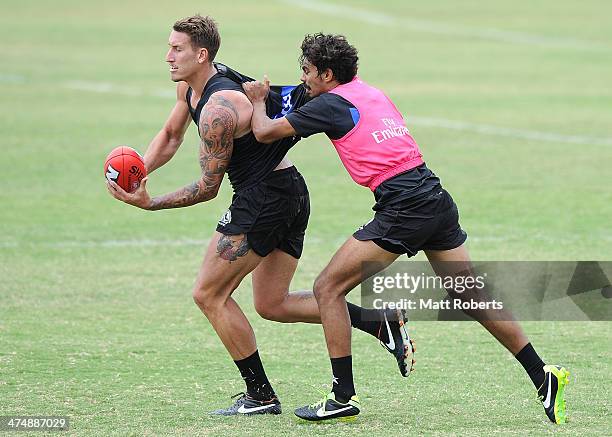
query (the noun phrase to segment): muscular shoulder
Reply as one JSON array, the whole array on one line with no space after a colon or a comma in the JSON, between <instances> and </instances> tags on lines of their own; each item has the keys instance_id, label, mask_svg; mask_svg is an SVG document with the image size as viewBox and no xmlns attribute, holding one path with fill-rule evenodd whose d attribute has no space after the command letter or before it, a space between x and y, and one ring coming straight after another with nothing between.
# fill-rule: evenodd
<instances>
[{"instance_id":1,"label":"muscular shoulder","mask_svg":"<svg viewBox=\"0 0 612 437\"><path fill-rule=\"evenodd\" d=\"M250 125L252 113L252 105L246 96L241 92L230 90L220 90L212 94L205 105L203 113L214 114L229 116L233 120L234 128L234 138L242 136L251 130Z\"/></svg>"},{"instance_id":2,"label":"muscular shoulder","mask_svg":"<svg viewBox=\"0 0 612 437\"><path fill-rule=\"evenodd\" d=\"M210 97L207 103L213 102L215 104L219 104L224 105L229 107L238 108L244 105L252 107L252 106L245 94L239 91L229 90L221 90L213 93Z\"/></svg>"}]
</instances>

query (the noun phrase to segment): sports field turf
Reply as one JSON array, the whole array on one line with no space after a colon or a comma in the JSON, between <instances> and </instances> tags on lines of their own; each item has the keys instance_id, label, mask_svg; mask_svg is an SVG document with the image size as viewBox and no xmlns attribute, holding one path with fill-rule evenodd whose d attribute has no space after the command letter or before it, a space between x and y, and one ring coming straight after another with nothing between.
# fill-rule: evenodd
<instances>
[{"instance_id":1,"label":"sports field turf","mask_svg":"<svg viewBox=\"0 0 612 437\"><path fill-rule=\"evenodd\" d=\"M164 60L167 37L173 20L198 12L214 16L220 24L222 47L217 59L258 78L267 72L274 83L298 83L298 47L305 32L343 32L360 51L360 77L386 91L397 103L428 162L457 201L474 260L612 260L612 85L612 5L605 1L449 1L246 1L216 2L23 0L4 4L0 16L0 139L2 182L0 204L0 415L65 415L71 418L71 433L79 435L293 435L538 434L603 435L611 433L610 322L526 322L524 328L544 360L569 367L573 376L567 395L570 423L558 428L549 423L521 366L474 322L415 322L412 331L418 343L417 371L407 380L401 378L390 356L369 336L355 332L353 349L356 384L364 409L356 424L311 426L296 423L292 408L314 401L329 388L329 363L320 326L277 324L260 319L253 310L248 279L235 295L253 324L266 370L283 403L285 413L279 417L211 418L205 412L229 404L230 396L244 389L238 373L211 327L192 302L191 289L206 243L232 195L226 181L217 200L191 208L150 213L119 203L107 194L102 173L103 158L117 144L129 144L143 152L172 107L173 86ZM310 184L312 214L303 258L293 283L295 289L307 289L343 240L371 217L371 193L353 184L326 138L317 136L299 143L289 154ZM175 160L151 176L148 186L153 195L171 191L198 178L197 135L193 126Z\"/></svg>"}]
</instances>

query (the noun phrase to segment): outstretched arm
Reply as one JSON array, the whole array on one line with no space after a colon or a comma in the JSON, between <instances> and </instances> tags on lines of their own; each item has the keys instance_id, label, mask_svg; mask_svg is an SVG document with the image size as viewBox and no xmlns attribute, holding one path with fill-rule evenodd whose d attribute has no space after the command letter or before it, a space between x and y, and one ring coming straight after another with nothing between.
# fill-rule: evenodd
<instances>
[{"instance_id":1,"label":"outstretched arm","mask_svg":"<svg viewBox=\"0 0 612 437\"><path fill-rule=\"evenodd\" d=\"M265 101L269 92L269 81L266 75L263 82L257 81L243 83L243 88L246 94L253 106L253 113L251 123L253 133L259 142L267 144L283 138L297 135L296 132L289 122L283 117L276 119L271 119L267 116L266 111Z\"/></svg>"},{"instance_id":2,"label":"outstretched arm","mask_svg":"<svg viewBox=\"0 0 612 437\"><path fill-rule=\"evenodd\" d=\"M220 93L215 93L202 110L199 126L201 137L199 161L202 173L198 180L174 192L151 199L146 190L146 177L142 182L140 187L133 193L127 193L114 183L109 183L109 190L113 196L127 203L144 209L153 210L176 208L189 206L212 199L217 195L224 174L228 166L233 150L233 140L237 122L238 114L230 99L225 97Z\"/></svg>"},{"instance_id":3,"label":"outstretched arm","mask_svg":"<svg viewBox=\"0 0 612 437\"><path fill-rule=\"evenodd\" d=\"M152 140L147 149L144 156L144 162L148 174L167 163L175 154L182 142L190 121L190 117L188 107L186 101L186 93L188 86L185 82L180 82L177 86L177 101L163 127Z\"/></svg>"}]
</instances>

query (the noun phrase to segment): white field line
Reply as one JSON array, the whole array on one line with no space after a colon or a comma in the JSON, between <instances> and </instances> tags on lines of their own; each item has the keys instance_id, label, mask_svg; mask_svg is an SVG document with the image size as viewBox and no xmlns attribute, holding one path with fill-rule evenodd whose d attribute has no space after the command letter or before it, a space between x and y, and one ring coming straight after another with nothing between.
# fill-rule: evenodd
<instances>
[{"instance_id":1,"label":"white field line","mask_svg":"<svg viewBox=\"0 0 612 437\"><path fill-rule=\"evenodd\" d=\"M339 5L316 0L283 0L284 2L315 12L332 16L338 18L347 18L375 25L390 26L413 31L434 34L482 39L515 44L521 44L551 48L574 49L592 51L611 51L612 47L595 42L591 42L574 38L560 37L550 37L520 32L510 31L493 28L477 28L448 24L440 22L402 17L398 17L374 11L356 8L346 5Z\"/></svg>"},{"instance_id":2,"label":"white field line","mask_svg":"<svg viewBox=\"0 0 612 437\"><path fill-rule=\"evenodd\" d=\"M581 135L564 135L555 133L517 129L485 124L478 124L467 122L438 118L415 116L407 116L406 119L408 125L426 126L453 130L473 132L486 135L498 136L537 141L589 145L601 145L608 146L612 145L612 138L583 136Z\"/></svg>"},{"instance_id":3,"label":"white field line","mask_svg":"<svg viewBox=\"0 0 612 437\"><path fill-rule=\"evenodd\" d=\"M0 248L12 248L29 247L55 249L90 248L111 248L134 247L173 247L202 246L207 245L210 239L182 239L172 240L166 239L162 240L148 239L130 239L128 240L111 240L89 241L80 241L70 240L50 242L27 243L9 242L0 242Z\"/></svg>"},{"instance_id":4,"label":"white field line","mask_svg":"<svg viewBox=\"0 0 612 437\"><path fill-rule=\"evenodd\" d=\"M202 246L208 244L209 239L183 239L171 240L167 239L163 240L145 239L132 239L130 240L113 240L91 241L61 241L41 244L44 246L51 248L94 248L98 247L102 248L125 247L173 247L196 246Z\"/></svg>"},{"instance_id":5,"label":"white field line","mask_svg":"<svg viewBox=\"0 0 612 437\"><path fill-rule=\"evenodd\" d=\"M49 249L77 249L100 248L123 248L172 247L190 247L194 246L205 247L211 239L181 239L173 240L165 239L161 240L147 239L131 239L128 240L76 241L72 240L49 242L29 243L21 243L13 241L0 242L0 249L17 249L26 248ZM568 242L579 242L584 240L579 236L566 236L538 235L523 234L514 236L491 235L487 236L468 236L468 242L479 244L500 244L512 242L531 241L550 243L557 243L561 240ZM340 236L335 239L326 239L306 236L305 245L330 244L340 247L346 240L350 234L344 236ZM612 235L601 235L596 239L612 242Z\"/></svg>"},{"instance_id":6,"label":"white field line","mask_svg":"<svg viewBox=\"0 0 612 437\"><path fill-rule=\"evenodd\" d=\"M446 129L473 132L486 135L498 136L538 141L590 145L601 145L608 146L612 145L612 138L583 136L579 135L565 135L556 133L526 130L483 124L439 118L416 116L408 116L407 121L408 125L435 127ZM150 92L132 87L116 85L108 83L85 81L70 81L62 85L69 89L100 93L109 93L130 96L153 96L163 98L175 98L175 91L161 90Z\"/></svg>"},{"instance_id":7,"label":"white field line","mask_svg":"<svg viewBox=\"0 0 612 437\"><path fill-rule=\"evenodd\" d=\"M135 87L131 87L127 86L104 82L74 80L72 81L65 82L61 85L66 89L106 94L112 94L136 97L150 96L168 99L176 98L176 91L169 88L149 91Z\"/></svg>"},{"instance_id":8,"label":"white field line","mask_svg":"<svg viewBox=\"0 0 612 437\"><path fill-rule=\"evenodd\" d=\"M26 80L25 76L20 75L16 74L6 73L0 73L0 84L22 84L26 82Z\"/></svg>"},{"instance_id":9,"label":"white field line","mask_svg":"<svg viewBox=\"0 0 612 437\"><path fill-rule=\"evenodd\" d=\"M480 124L457 120L412 115L406 118L408 126L426 126L454 130L472 132L485 135L505 137L535 141L575 144L608 146L612 145L612 138L606 137L596 137L581 135L565 135L557 133L527 130L484 124ZM64 88L73 90L98 93L121 95L135 97L150 96L165 99L176 99L175 91L170 89L147 90L139 88L105 82L75 80L59 84ZM25 77L0 73L0 82L7 78L16 83L26 83Z\"/></svg>"}]
</instances>

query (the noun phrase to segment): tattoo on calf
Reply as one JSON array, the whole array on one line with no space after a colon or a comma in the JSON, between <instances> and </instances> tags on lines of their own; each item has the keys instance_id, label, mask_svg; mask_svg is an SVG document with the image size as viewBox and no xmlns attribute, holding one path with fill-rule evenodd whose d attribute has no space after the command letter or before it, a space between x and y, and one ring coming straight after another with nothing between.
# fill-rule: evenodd
<instances>
[{"instance_id":1,"label":"tattoo on calf","mask_svg":"<svg viewBox=\"0 0 612 437\"><path fill-rule=\"evenodd\" d=\"M250 249L246 235L230 236L223 235L219 240L217 247L217 252L222 259L232 262L247 254Z\"/></svg>"}]
</instances>

